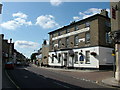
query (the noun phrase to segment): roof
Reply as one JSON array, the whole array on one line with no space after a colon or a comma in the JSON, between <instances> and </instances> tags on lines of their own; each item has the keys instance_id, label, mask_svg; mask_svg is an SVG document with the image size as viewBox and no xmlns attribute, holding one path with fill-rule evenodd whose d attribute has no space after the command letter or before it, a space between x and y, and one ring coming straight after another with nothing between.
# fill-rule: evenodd
<instances>
[{"instance_id":1,"label":"roof","mask_svg":"<svg viewBox=\"0 0 120 90\"><path fill-rule=\"evenodd\" d=\"M50 34L61 30L62 29L67 28L71 26L79 23L82 22L86 21L93 18L97 18L99 16L110 20L110 18L102 15L100 14L96 14L92 16L81 20L76 22L71 23L68 25L58 29L50 32L47 34Z\"/></svg>"}]
</instances>

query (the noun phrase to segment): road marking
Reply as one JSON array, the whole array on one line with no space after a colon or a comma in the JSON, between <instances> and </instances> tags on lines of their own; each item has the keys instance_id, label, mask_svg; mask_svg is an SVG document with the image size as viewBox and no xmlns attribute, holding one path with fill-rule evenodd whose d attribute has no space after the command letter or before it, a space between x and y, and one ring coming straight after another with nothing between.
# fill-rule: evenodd
<instances>
[{"instance_id":1,"label":"road marking","mask_svg":"<svg viewBox=\"0 0 120 90\"><path fill-rule=\"evenodd\" d=\"M66 88L71 88L69 87L56 82L52 82L58 85L62 86Z\"/></svg>"},{"instance_id":2,"label":"road marking","mask_svg":"<svg viewBox=\"0 0 120 90\"><path fill-rule=\"evenodd\" d=\"M28 68L23 68L26 70L28 70Z\"/></svg>"},{"instance_id":3,"label":"road marking","mask_svg":"<svg viewBox=\"0 0 120 90\"><path fill-rule=\"evenodd\" d=\"M20 90L20 87L16 84L15 83L10 77L5 69L5 73L11 82L15 85L18 90Z\"/></svg>"}]
</instances>

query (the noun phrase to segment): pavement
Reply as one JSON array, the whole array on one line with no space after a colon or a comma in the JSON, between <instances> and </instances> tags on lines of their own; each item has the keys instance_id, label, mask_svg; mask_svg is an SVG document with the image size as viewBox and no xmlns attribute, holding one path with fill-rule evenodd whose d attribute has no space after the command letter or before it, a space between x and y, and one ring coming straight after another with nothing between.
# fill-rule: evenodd
<instances>
[{"instance_id":1,"label":"pavement","mask_svg":"<svg viewBox=\"0 0 120 90\"><path fill-rule=\"evenodd\" d=\"M42 68L52 70L50 71L55 71L66 74L66 75L70 75L71 77L71 75L76 78L83 80L88 81L95 83L102 84L108 86L119 88L120 88L120 82L116 81L114 77L114 72L109 70L110 71L104 70L85 70L71 69L58 68L44 67L39 67L37 68ZM38 67L36 65L32 64L33 66Z\"/></svg>"}]
</instances>

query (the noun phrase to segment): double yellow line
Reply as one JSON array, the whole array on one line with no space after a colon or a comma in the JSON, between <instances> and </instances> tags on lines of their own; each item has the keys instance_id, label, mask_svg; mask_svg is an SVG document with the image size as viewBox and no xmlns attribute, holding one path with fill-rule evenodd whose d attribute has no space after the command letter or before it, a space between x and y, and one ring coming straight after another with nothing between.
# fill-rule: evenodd
<instances>
[{"instance_id":1,"label":"double yellow line","mask_svg":"<svg viewBox=\"0 0 120 90\"><path fill-rule=\"evenodd\" d=\"M6 75L9 79L15 86L18 90L21 90L19 86L11 79L6 70L5 69L5 73Z\"/></svg>"}]
</instances>

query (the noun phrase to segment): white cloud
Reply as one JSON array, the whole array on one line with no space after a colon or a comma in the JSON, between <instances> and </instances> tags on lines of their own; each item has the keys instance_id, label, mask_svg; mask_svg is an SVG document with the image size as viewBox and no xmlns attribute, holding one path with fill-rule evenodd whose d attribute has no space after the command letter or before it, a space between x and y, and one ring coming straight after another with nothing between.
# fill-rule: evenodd
<instances>
[{"instance_id":1,"label":"white cloud","mask_svg":"<svg viewBox=\"0 0 120 90\"><path fill-rule=\"evenodd\" d=\"M51 5L56 6L58 6L63 3L62 2L61 0L50 0Z\"/></svg>"},{"instance_id":2,"label":"white cloud","mask_svg":"<svg viewBox=\"0 0 120 90\"><path fill-rule=\"evenodd\" d=\"M28 41L21 41L19 40L15 42L15 47L24 48L36 48L40 45L39 44L34 42Z\"/></svg>"},{"instance_id":3,"label":"white cloud","mask_svg":"<svg viewBox=\"0 0 120 90\"><path fill-rule=\"evenodd\" d=\"M9 30L13 30L20 26L16 21L12 20L10 21L8 21L1 24L1 27Z\"/></svg>"},{"instance_id":4,"label":"white cloud","mask_svg":"<svg viewBox=\"0 0 120 90\"><path fill-rule=\"evenodd\" d=\"M12 15L14 18L15 19L5 22L4 22L1 24L0 25L1 27L9 30L14 30L19 27L24 26L22 25L28 26L32 25L32 22L30 21L26 21L26 20L28 16L26 14L20 13L15 13Z\"/></svg>"},{"instance_id":5,"label":"white cloud","mask_svg":"<svg viewBox=\"0 0 120 90\"><path fill-rule=\"evenodd\" d=\"M37 21L36 20L36 25L38 25L43 28L46 29L55 28L53 27L58 27L59 25L59 24L55 22L55 20L54 16L50 15L44 15L46 16L43 15L41 16L40 16L36 19Z\"/></svg>"},{"instance_id":6,"label":"white cloud","mask_svg":"<svg viewBox=\"0 0 120 90\"><path fill-rule=\"evenodd\" d=\"M87 18L96 14L100 14L100 13L102 9L100 8L91 8L83 12L79 12L79 16L73 17L74 21L75 19L78 20L77 18L82 19L83 19ZM109 17L110 15L110 9L107 8L106 11L108 11Z\"/></svg>"},{"instance_id":7,"label":"white cloud","mask_svg":"<svg viewBox=\"0 0 120 90\"><path fill-rule=\"evenodd\" d=\"M81 17L75 16L74 15L73 20L77 21L81 19L79 18Z\"/></svg>"},{"instance_id":8,"label":"white cloud","mask_svg":"<svg viewBox=\"0 0 120 90\"><path fill-rule=\"evenodd\" d=\"M16 17L26 19L27 19L28 16L25 14L21 12L17 12L19 13L15 13L11 16Z\"/></svg>"}]
</instances>

